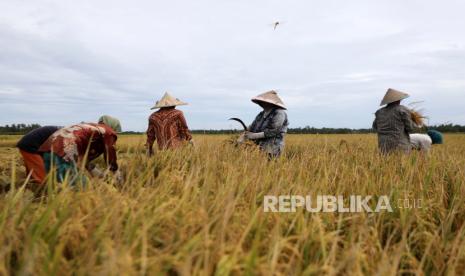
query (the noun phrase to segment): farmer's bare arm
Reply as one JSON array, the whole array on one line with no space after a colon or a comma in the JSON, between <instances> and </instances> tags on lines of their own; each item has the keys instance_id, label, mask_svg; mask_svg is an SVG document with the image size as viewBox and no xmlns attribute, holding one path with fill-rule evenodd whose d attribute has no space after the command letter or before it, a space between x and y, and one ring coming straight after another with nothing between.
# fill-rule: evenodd
<instances>
[{"instance_id":1,"label":"farmer's bare arm","mask_svg":"<svg viewBox=\"0 0 465 276\"><path fill-rule=\"evenodd\" d=\"M149 118L149 122L147 132L146 131L147 137L146 143L147 155L149 155L149 156L153 154L153 146L154 142L156 139L155 132L155 128Z\"/></svg>"}]
</instances>

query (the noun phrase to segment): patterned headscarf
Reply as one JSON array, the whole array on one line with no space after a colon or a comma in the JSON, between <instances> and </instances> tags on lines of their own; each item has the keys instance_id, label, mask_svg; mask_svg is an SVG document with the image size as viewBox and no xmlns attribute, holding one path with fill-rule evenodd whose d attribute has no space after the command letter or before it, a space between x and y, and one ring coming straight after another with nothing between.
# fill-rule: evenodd
<instances>
[{"instance_id":1,"label":"patterned headscarf","mask_svg":"<svg viewBox=\"0 0 465 276\"><path fill-rule=\"evenodd\" d=\"M100 117L98 122L106 125L113 129L114 131L118 133L122 131L121 125L119 120L115 118L108 115L104 115Z\"/></svg>"},{"instance_id":2,"label":"patterned headscarf","mask_svg":"<svg viewBox=\"0 0 465 276\"><path fill-rule=\"evenodd\" d=\"M432 143L435 144L443 144L443 135L439 131L433 130L429 130L427 131L428 137L429 135L432 140Z\"/></svg>"}]
</instances>

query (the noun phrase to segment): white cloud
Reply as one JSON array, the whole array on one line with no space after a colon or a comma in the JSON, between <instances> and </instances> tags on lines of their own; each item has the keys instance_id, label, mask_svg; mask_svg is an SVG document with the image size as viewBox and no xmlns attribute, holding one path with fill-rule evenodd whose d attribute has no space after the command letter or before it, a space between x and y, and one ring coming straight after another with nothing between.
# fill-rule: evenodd
<instances>
[{"instance_id":1,"label":"white cloud","mask_svg":"<svg viewBox=\"0 0 465 276\"><path fill-rule=\"evenodd\" d=\"M41 1L0 1L0 124L20 122L63 125L96 119L102 112L120 117L126 130L144 130L152 104L167 90L191 104L183 108L191 128L229 128L228 117L239 116L250 122L259 108L250 102L250 97L270 89L278 89L288 106L291 126L316 126L369 127L375 110L386 89L392 87L412 93L412 101L422 100L432 122L451 122L464 124L463 101L465 66L465 37L462 29L465 19L462 15L465 5L462 1L387 1L356 0L343 2L334 0L304 1L245 1L202 0L196 1ZM284 21L275 31L272 26L273 19Z\"/></svg>"}]
</instances>

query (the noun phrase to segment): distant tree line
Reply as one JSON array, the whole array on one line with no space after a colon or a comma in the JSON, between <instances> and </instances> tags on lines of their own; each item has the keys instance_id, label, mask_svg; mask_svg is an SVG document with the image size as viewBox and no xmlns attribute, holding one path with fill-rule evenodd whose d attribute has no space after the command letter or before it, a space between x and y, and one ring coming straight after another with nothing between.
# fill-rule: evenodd
<instances>
[{"instance_id":1,"label":"distant tree line","mask_svg":"<svg viewBox=\"0 0 465 276\"><path fill-rule=\"evenodd\" d=\"M374 130L371 128L362 128L358 129L344 128L318 128L308 126L304 127L292 128L287 129L289 134L361 134L374 133ZM444 133L465 133L465 126L454 124L441 124L439 125L435 125L420 129L416 130L419 132L426 132L427 129L434 129ZM238 130L193 130L192 133L197 134L230 134L242 132Z\"/></svg>"},{"instance_id":2,"label":"distant tree line","mask_svg":"<svg viewBox=\"0 0 465 276\"><path fill-rule=\"evenodd\" d=\"M40 127L42 127L38 124L14 124L8 125L8 124L4 126L0 126L0 134L23 134Z\"/></svg>"},{"instance_id":3,"label":"distant tree line","mask_svg":"<svg viewBox=\"0 0 465 276\"><path fill-rule=\"evenodd\" d=\"M328 128L324 127L322 128L318 128L306 126L307 127L299 128L292 128L288 129L288 133L293 134L348 134L359 133L361 134L366 133L370 133L374 132L373 129L361 129L339 128Z\"/></svg>"},{"instance_id":4,"label":"distant tree line","mask_svg":"<svg viewBox=\"0 0 465 276\"><path fill-rule=\"evenodd\" d=\"M373 129L369 128L354 129L346 128L318 128L306 126L307 127L291 128L288 129L288 133L293 134L357 134L374 133ZM39 124L13 124L11 125L0 126L0 134L24 134L34 129L41 127ZM465 126L454 124L439 124L441 125L429 126L427 129L434 129L444 133L465 133ZM230 129L222 129L220 130L192 130L191 132L194 134L234 134L239 133L242 131ZM135 134L141 134L145 132L127 131L120 133L124 135ZM417 131L425 132L426 128L424 128Z\"/></svg>"},{"instance_id":5,"label":"distant tree line","mask_svg":"<svg viewBox=\"0 0 465 276\"><path fill-rule=\"evenodd\" d=\"M441 132L448 133L456 133L465 132L465 126L454 124L442 124L440 125L427 127L430 129L434 129L437 130Z\"/></svg>"},{"instance_id":6,"label":"distant tree line","mask_svg":"<svg viewBox=\"0 0 465 276\"><path fill-rule=\"evenodd\" d=\"M301 127L297 128L289 128L288 131L289 134L339 134L362 133L370 133L374 131L371 129L360 129L338 128L322 128L306 127L302 128ZM195 134L233 134L243 132L240 130L231 130L233 129L227 130L224 129L220 130L192 130L191 132Z\"/></svg>"},{"instance_id":7,"label":"distant tree line","mask_svg":"<svg viewBox=\"0 0 465 276\"><path fill-rule=\"evenodd\" d=\"M290 128L287 133L298 134L348 134L355 133L360 134L371 133L376 132L371 128L352 129L348 128L316 128L307 126L303 128ZM414 132L425 132L429 129L434 129L444 133L461 133L465 132L465 126L454 124L442 124L438 125L434 125L418 129Z\"/></svg>"}]
</instances>

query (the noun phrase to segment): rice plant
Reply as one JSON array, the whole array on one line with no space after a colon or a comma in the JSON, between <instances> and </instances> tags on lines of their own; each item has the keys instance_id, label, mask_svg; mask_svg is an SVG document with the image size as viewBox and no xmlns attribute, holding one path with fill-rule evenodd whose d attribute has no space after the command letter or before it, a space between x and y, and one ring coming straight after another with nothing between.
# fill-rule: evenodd
<instances>
[{"instance_id":1,"label":"rice plant","mask_svg":"<svg viewBox=\"0 0 465 276\"><path fill-rule=\"evenodd\" d=\"M317 275L376 274L381 275L414 274L422 275L465 274L465 268L465 135L447 135L445 145L434 146L429 156L416 152L408 156L383 156L378 155L375 135L288 135L285 153L279 159L270 161L254 147L241 147L228 142L229 136L195 136L195 147L189 146L177 151L159 151L151 158L145 157L144 136L121 136L118 141L119 161L125 183L116 183L112 178L91 180L87 188L77 189L50 180L42 193L33 193L24 183L26 177L12 139L1 137L0 142L0 182L3 191L0 195L0 275L41 275ZM355 195L389 196L394 212L366 213L311 213L303 209L288 213L266 213L263 209L264 195ZM421 202L420 208L404 205L408 202Z\"/></svg>"}]
</instances>

